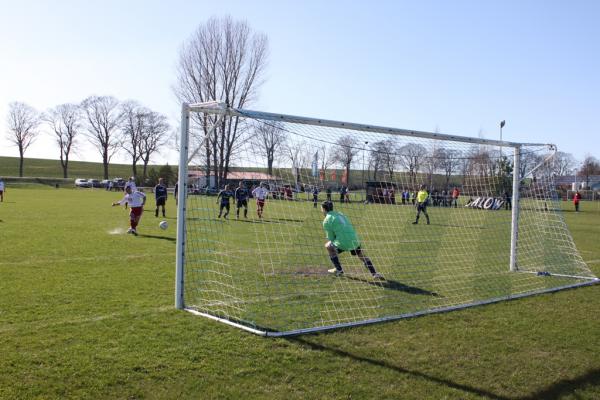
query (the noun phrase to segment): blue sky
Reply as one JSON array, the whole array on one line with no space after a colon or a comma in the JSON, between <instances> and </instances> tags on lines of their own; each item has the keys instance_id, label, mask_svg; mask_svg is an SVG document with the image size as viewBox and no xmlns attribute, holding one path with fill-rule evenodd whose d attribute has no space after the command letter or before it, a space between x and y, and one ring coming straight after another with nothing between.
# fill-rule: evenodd
<instances>
[{"instance_id":1,"label":"blue sky","mask_svg":"<svg viewBox=\"0 0 600 400\"><path fill-rule=\"evenodd\" d=\"M18 156L17 150L5 139L7 104L19 100L42 110L67 102L78 102L90 95L113 95L122 100L134 99L170 117L175 125L180 107L172 92L179 47L209 17L227 15L247 21L254 30L268 35L270 53L265 82L252 109L410 129L498 139L500 120L506 120L502 138L513 141L552 143L581 160L587 153L600 158L600 130L597 119L600 109L600 1L384 1L362 2L338 1L66 1L0 0L0 156ZM29 157L58 158L58 150L49 136L39 138L25 155ZM75 156L77 160L101 161L96 151L84 144ZM155 162L178 162L174 151L165 151Z\"/></svg>"}]
</instances>

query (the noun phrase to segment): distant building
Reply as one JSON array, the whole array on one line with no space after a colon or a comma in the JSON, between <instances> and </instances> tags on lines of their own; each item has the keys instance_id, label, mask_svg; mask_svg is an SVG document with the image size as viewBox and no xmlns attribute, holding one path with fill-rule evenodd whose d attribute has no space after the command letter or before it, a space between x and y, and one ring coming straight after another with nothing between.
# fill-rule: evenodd
<instances>
[{"instance_id":1,"label":"distant building","mask_svg":"<svg viewBox=\"0 0 600 400\"><path fill-rule=\"evenodd\" d=\"M556 186L561 189L568 190L574 190L585 189L598 190L600 182L600 175L590 175L586 184L586 177L571 175L565 175L563 176L557 176L554 178Z\"/></svg>"},{"instance_id":2,"label":"distant building","mask_svg":"<svg viewBox=\"0 0 600 400\"><path fill-rule=\"evenodd\" d=\"M280 183L281 179L277 177L263 172L245 171L232 171L227 174L227 178L220 184L224 185L230 183L237 186L239 181L243 181L247 186L258 185L262 182L273 183ZM214 175L210 175L208 180L205 171L189 171L188 174L189 182L195 185L199 188L209 187L214 189L216 180Z\"/></svg>"}]
</instances>

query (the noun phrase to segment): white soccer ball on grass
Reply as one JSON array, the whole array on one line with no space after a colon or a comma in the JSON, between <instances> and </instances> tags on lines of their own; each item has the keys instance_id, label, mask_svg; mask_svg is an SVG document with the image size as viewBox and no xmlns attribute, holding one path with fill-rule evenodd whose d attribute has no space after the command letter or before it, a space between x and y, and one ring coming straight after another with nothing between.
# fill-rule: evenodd
<instances>
[{"instance_id":1,"label":"white soccer ball on grass","mask_svg":"<svg viewBox=\"0 0 600 400\"><path fill-rule=\"evenodd\" d=\"M168 227L168 222L163 220L159 223L159 227L164 230L166 230Z\"/></svg>"}]
</instances>

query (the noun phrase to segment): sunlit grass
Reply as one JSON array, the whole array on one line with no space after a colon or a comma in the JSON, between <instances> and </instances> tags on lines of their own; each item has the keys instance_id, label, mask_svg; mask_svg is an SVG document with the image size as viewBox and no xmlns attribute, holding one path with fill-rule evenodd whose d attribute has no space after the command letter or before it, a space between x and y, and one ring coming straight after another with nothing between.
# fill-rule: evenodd
<instances>
[{"instance_id":1,"label":"sunlit grass","mask_svg":"<svg viewBox=\"0 0 600 400\"><path fill-rule=\"evenodd\" d=\"M0 399L127 398L278 398L292 399L329 398L359 398L544 399L549 398L594 399L600 397L600 317L600 285L449 313L289 339L266 339L174 309L174 205L171 198L166 207L171 228L162 232L150 207L143 217L139 237L118 233L127 228L127 211L109 204L120 196L115 193L44 188L18 189L9 187L4 203L0 203ZM597 276L600 272L600 211L584 202L582 213L564 213L581 255Z\"/></svg>"}]
</instances>

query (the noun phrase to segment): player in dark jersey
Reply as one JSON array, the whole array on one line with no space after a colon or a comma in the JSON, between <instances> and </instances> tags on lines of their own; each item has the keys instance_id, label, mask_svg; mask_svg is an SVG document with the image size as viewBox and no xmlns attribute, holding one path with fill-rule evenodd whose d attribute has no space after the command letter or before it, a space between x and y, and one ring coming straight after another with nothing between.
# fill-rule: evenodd
<instances>
[{"instance_id":1,"label":"player in dark jersey","mask_svg":"<svg viewBox=\"0 0 600 400\"><path fill-rule=\"evenodd\" d=\"M227 209L224 215L224 218L227 218L230 210L230 198L235 197L230 184L225 185L225 189L220 191L217 198L217 203L221 202L220 203L220 208L218 217L220 218L222 215L223 209Z\"/></svg>"},{"instance_id":2,"label":"player in dark jersey","mask_svg":"<svg viewBox=\"0 0 600 400\"><path fill-rule=\"evenodd\" d=\"M236 207L236 219L239 218L240 208L243 207L244 209L244 218L247 218L248 210L248 204L249 192L244 185L242 181L240 181L238 186L235 191Z\"/></svg>"},{"instance_id":3,"label":"player in dark jersey","mask_svg":"<svg viewBox=\"0 0 600 400\"><path fill-rule=\"evenodd\" d=\"M317 207L319 192L319 188L316 186L315 185L312 192L313 198L313 202L314 208L318 208Z\"/></svg>"},{"instance_id":4,"label":"player in dark jersey","mask_svg":"<svg viewBox=\"0 0 600 400\"><path fill-rule=\"evenodd\" d=\"M159 183L155 186L154 191L156 206L155 213L155 217L158 217L159 211L159 207L163 206L162 207L162 216L165 217L165 206L167 198L167 188L164 184L163 178L159 178Z\"/></svg>"}]
</instances>

